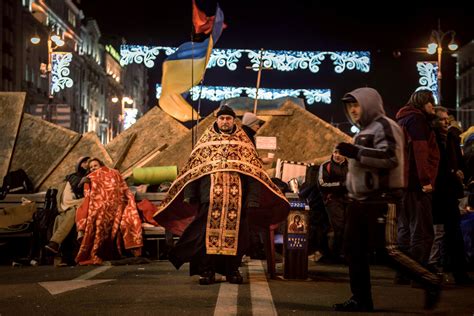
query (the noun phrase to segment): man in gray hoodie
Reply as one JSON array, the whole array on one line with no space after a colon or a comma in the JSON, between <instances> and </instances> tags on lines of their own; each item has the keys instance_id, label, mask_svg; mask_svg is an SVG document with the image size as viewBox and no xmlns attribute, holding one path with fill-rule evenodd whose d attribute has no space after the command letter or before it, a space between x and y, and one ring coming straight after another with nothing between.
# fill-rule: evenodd
<instances>
[{"instance_id":1,"label":"man in gray hoodie","mask_svg":"<svg viewBox=\"0 0 474 316\"><path fill-rule=\"evenodd\" d=\"M440 281L438 277L404 254L397 249L396 232L396 214L401 205L401 200L405 186L404 167L404 137L403 132L399 125L385 115L381 95L373 88L359 88L345 95L342 99L346 115L351 122L360 128L360 132L354 137L354 144L346 143L340 143L337 147L340 153L348 158L348 173L346 179L349 203L344 241L345 256L349 264L350 283L353 296L344 303L334 305L335 309L341 311L356 311L361 312L373 310L368 256L377 218L381 212L387 212L385 234L388 253L404 271L424 285L425 289L425 308L429 309L433 308L439 299Z\"/></svg>"}]
</instances>

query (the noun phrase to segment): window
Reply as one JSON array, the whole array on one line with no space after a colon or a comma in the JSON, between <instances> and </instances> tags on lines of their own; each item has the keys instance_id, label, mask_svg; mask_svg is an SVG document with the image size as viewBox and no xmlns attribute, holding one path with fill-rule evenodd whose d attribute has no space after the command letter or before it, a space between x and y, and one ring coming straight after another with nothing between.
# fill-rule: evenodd
<instances>
[{"instance_id":1,"label":"window","mask_svg":"<svg viewBox=\"0 0 474 316\"><path fill-rule=\"evenodd\" d=\"M76 17L74 13L70 10L68 10L68 20L70 24L74 27L76 27Z\"/></svg>"}]
</instances>

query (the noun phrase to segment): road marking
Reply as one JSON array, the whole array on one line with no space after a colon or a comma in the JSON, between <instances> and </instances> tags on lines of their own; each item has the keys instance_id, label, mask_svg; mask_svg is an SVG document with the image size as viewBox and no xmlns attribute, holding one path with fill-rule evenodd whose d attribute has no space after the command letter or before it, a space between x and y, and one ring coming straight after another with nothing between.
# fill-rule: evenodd
<instances>
[{"instance_id":1,"label":"road marking","mask_svg":"<svg viewBox=\"0 0 474 316\"><path fill-rule=\"evenodd\" d=\"M214 316L218 316L237 315L237 309L238 291L239 285L231 284L226 281L221 281L218 296L214 313Z\"/></svg>"},{"instance_id":2,"label":"road marking","mask_svg":"<svg viewBox=\"0 0 474 316\"><path fill-rule=\"evenodd\" d=\"M63 281L41 282L37 283L47 290L51 295L55 295L66 292L86 287L103 283L112 281L115 279L88 280L99 274L111 268L111 266L101 266L82 275L72 280Z\"/></svg>"},{"instance_id":3,"label":"road marking","mask_svg":"<svg viewBox=\"0 0 474 316\"><path fill-rule=\"evenodd\" d=\"M106 271L111 268L113 267L111 266L100 266L95 269L88 272L72 280L85 280L90 279L101 273Z\"/></svg>"},{"instance_id":4,"label":"road marking","mask_svg":"<svg viewBox=\"0 0 474 316\"><path fill-rule=\"evenodd\" d=\"M260 316L261 315L278 315L275 307L262 263L262 261L258 260L251 260L248 264L249 277L251 298L252 308L252 314Z\"/></svg>"}]
</instances>

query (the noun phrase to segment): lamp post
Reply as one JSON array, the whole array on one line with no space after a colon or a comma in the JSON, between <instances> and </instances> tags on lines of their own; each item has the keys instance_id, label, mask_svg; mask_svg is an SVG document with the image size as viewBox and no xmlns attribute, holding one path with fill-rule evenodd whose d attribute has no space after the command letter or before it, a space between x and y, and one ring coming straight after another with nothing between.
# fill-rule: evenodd
<instances>
[{"instance_id":1,"label":"lamp post","mask_svg":"<svg viewBox=\"0 0 474 316\"><path fill-rule=\"evenodd\" d=\"M120 101L121 106L120 110L119 121L119 133L123 131L124 129L124 112L125 106L126 104L131 105L134 103L133 99L129 97L125 96L121 98L114 96L116 97L112 97L111 101L114 103L118 103Z\"/></svg>"},{"instance_id":2,"label":"lamp post","mask_svg":"<svg viewBox=\"0 0 474 316\"><path fill-rule=\"evenodd\" d=\"M40 68L42 71L47 73L48 77L48 103L44 112L45 114L45 120L50 121L51 123L53 114L52 107L54 97L52 86L52 57L54 50L58 48L58 47L62 47L65 43L57 34L53 34L48 37L47 41L48 57L48 62L45 69ZM41 41L41 39L36 33L30 40L31 43L35 45L39 44Z\"/></svg>"},{"instance_id":3,"label":"lamp post","mask_svg":"<svg viewBox=\"0 0 474 316\"><path fill-rule=\"evenodd\" d=\"M454 51L459 47L455 42L454 37L455 39L455 31L451 30L445 32L441 30L440 19L438 19L438 30L432 30L430 42L428 45L427 52L429 54L434 54L437 52L438 65L437 78L437 82L438 86L437 88L438 100L438 104L441 105L441 92L442 70L441 72L442 63L443 41L450 36L452 36L448 45L449 50Z\"/></svg>"}]
</instances>

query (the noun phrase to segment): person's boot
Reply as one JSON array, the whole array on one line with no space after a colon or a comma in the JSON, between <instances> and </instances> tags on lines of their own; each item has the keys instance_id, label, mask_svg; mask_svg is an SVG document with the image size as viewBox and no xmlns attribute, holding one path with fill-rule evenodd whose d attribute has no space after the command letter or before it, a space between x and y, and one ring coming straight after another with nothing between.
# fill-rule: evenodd
<instances>
[{"instance_id":1,"label":"person's boot","mask_svg":"<svg viewBox=\"0 0 474 316\"><path fill-rule=\"evenodd\" d=\"M243 282L243 278L240 273L239 270L235 270L226 276L226 279L229 283L234 284L242 284Z\"/></svg>"},{"instance_id":2,"label":"person's boot","mask_svg":"<svg viewBox=\"0 0 474 316\"><path fill-rule=\"evenodd\" d=\"M215 273L211 271L205 271L200 275L199 284L202 285L209 285L215 283Z\"/></svg>"}]
</instances>

